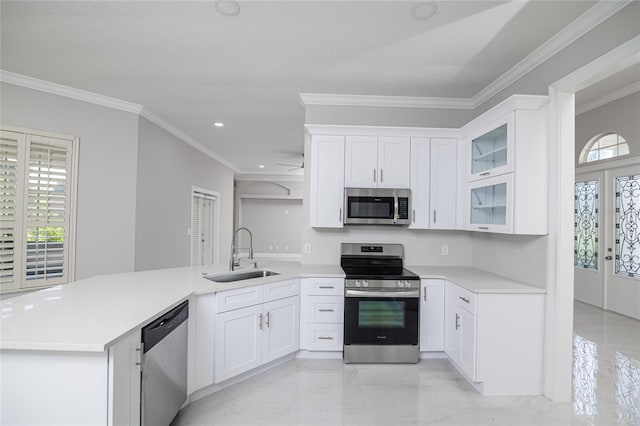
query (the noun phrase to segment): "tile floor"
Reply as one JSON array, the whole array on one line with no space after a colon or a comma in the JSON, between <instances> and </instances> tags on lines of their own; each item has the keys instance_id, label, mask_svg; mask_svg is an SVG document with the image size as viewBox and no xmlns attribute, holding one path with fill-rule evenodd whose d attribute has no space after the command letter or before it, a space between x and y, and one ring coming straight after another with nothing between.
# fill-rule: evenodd
<instances>
[{"instance_id":1,"label":"tile floor","mask_svg":"<svg viewBox=\"0 0 640 426\"><path fill-rule=\"evenodd\" d=\"M293 360L260 375L194 402L179 413L172 426L193 425L521 425L640 425L640 322L576 302L575 310L574 403L554 403L543 397L484 397L477 393L446 359L423 360L417 365L346 365L339 360Z\"/></svg>"}]
</instances>

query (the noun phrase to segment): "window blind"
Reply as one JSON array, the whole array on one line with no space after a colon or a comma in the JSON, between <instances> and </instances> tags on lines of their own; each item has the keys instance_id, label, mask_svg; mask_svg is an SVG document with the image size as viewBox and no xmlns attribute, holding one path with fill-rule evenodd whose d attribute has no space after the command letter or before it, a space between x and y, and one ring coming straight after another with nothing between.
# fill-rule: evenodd
<instances>
[{"instance_id":1,"label":"window blind","mask_svg":"<svg viewBox=\"0 0 640 426\"><path fill-rule=\"evenodd\" d=\"M215 263L216 255L215 226L214 217L216 198L215 196L194 191L192 199L192 211L191 244L192 248L191 259L191 265L209 265Z\"/></svg>"},{"instance_id":2,"label":"window blind","mask_svg":"<svg viewBox=\"0 0 640 426\"><path fill-rule=\"evenodd\" d=\"M19 146L24 144L24 134L2 131L0 135L0 290L20 288L20 282L15 273L20 270L20 244L16 247L20 233L20 225L19 204L21 200L19 184L21 172L18 166L18 154Z\"/></svg>"}]
</instances>

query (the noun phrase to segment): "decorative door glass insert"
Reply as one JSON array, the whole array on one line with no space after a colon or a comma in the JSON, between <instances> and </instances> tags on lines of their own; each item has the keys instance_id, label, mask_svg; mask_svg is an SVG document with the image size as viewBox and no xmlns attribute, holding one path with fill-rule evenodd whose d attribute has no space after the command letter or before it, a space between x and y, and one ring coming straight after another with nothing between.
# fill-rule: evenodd
<instances>
[{"instance_id":1,"label":"decorative door glass insert","mask_svg":"<svg viewBox=\"0 0 640 426\"><path fill-rule=\"evenodd\" d=\"M635 175L624 177L616 177L615 182L616 189L615 200L615 243L616 247L615 264L615 273L618 275L640 279L640 175Z\"/></svg>"},{"instance_id":2,"label":"decorative door glass insert","mask_svg":"<svg viewBox=\"0 0 640 426\"><path fill-rule=\"evenodd\" d=\"M575 184L574 225L574 265L579 268L598 270L598 212L599 184L598 180L589 181L579 182Z\"/></svg>"}]
</instances>

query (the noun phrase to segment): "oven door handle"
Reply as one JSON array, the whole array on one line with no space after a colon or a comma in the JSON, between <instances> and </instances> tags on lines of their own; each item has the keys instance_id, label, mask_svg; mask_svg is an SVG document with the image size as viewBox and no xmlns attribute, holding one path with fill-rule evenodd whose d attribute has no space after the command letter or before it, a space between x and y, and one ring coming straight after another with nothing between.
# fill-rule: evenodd
<instances>
[{"instance_id":1,"label":"oven door handle","mask_svg":"<svg viewBox=\"0 0 640 426\"><path fill-rule=\"evenodd\" d=\"M345 292L345 297L365 297L363 298L372 297L392 297L397 298L401 297L406 298L420 298L420 290L418 289L413 290L397 289L390 289L382 291L370 290L346 289Z\"/></svg>"}]
</instances>

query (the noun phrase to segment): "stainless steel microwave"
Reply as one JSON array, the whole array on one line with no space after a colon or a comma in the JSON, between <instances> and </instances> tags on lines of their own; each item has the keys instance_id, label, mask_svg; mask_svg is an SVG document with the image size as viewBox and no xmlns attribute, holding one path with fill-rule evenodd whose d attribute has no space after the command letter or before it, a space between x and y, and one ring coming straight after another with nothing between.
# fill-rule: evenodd
<instances>
[{"instance_id":1,"label":"stainless steel microwave","mask_svg":"<svg viewBox=\"0 0 640 426\"><path fill-rule=\"evenodd\" d=\"M410 189L366 188L345 188L344 214L344 224L349 225L356 224L361 225L365 224L374 225L408 225L410 222L409 216L410 208Z\"/></svg>"}]
</instances>

